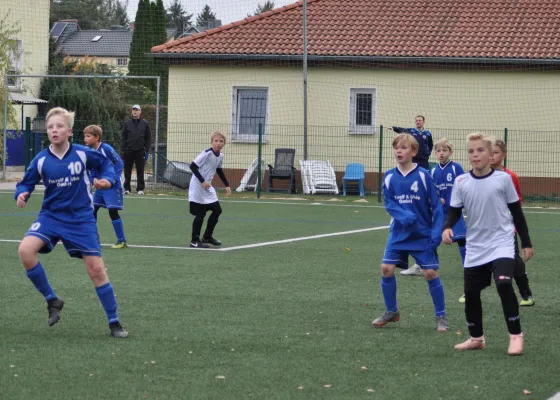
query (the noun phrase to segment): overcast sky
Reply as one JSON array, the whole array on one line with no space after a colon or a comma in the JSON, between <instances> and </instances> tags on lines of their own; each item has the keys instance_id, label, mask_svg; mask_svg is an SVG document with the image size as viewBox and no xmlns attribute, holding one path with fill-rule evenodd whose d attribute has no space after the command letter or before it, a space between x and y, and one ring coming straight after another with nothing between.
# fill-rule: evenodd
<instances>
[{"instance_id":1,"label":"overcast sky","mask_svg":"<svg viewBox=\"0 0 560 400\"><path fill-rule=\"evenodd\" d=\"M181 0L183 7L190 14L195 14L192 16L196 19L196 15L201 12L207 3L216 15L217 19L219 19L225 24L245 18L248 13L253 13L256 9L259 3L264 4L266 0ZM134 21L138 4L138 0L129 0L128 12L130 20ZM294 3L298 0L274 0L275 8L281 7L290 4ZM163 0L166 9L172 1L170 0Z\"/></svg>"}]
</instances>

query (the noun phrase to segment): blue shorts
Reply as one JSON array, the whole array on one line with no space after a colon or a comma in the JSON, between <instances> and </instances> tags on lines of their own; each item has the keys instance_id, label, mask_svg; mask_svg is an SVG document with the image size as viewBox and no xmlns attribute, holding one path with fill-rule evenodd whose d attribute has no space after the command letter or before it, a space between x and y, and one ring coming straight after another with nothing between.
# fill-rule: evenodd
<instances>
[{"instance_id":1,"label":"blue shorts","mask_svg":"<svg viewBox=\"0 0 560 400\"><path fill-rule=\"evenodd\" d=\"M94 194L93 201L95 206L111 209L123 210L123 194L122 185L119 179L118 182L112 187L108 189L96 190Z\"/></svg>"},{"instance_id":2,"label":"blue shorts","mask_svg":"<svg viewBox=\"0 0 560 400\"><path fill-rule=\"evenodd\" d=\"M414 258L416 263L423 269L439 269L439 258L435 249L409 250L393 249L389 243L386 247L382 262L383 264L394 265L400 265L402 258L407 257L410 255Z\"/></svg>"},{"instance_id":3,"label":"blue shorts","mask_svg":"<svg viewBox=\"0 0 560 400\"><path fill-rule=\"evenodd\" d=\"M46 244L39 252L43 254L51 252L58 242L62 241L65 248L71 257L80 258L84 256L101 256L101 249L97 227L95 221L78 223L71 226L67 223L64 223L45 216L39 216L31 226L25 236L34 236L40 238Z\"/></svg>"},{"instance_id":4,"label":"blue shorts","mask_svg":"<svg viewBox=\"0 0 560 400\"><path fill-rule=\"evenodd\" d=\"M454 237L453 240L455 242L459 239L466 239L466 233L467 229L465 221L463 216L461 215L460 219L457 222L452 228Z\"/></svg>"}]
</instances>

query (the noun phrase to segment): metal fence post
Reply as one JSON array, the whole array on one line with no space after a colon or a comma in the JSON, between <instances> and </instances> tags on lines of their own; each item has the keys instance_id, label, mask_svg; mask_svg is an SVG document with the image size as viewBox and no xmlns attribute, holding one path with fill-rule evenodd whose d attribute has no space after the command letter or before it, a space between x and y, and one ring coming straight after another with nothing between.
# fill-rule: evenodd
<instances>
[{"instance_id":1,"label":"metal fence post","mask_svg":"<svg viewBox=\"0 0 560 400\"><path fill-rule=\"evenodd\" d=\"M379 153L378 174L378 189L377 187L378 193L378 203L381 203L382 199L382 187L383 161L382 157L383 153L383 125L380 125L379 134Z\"/></svg>"},{"instance_id":2,"label":"metal fence post","mask_svg":"<svg viewBox=\"0 0 560 400\"><path fill-rule=\"evenodd\" d=\"M506 145L507 148L508 138L508 128L505 128L504 131L504 142ZM503 162L504 162L504 168L508 167L507 166L507 157L506 157Z\"/></svg>"},{"instance_id":3,"label":"metal fence post","mask_svg":"<svg viewBox=\"0 0 560 400\"><path fill-rule=\"evenodd\" d=\"M26 117L25 120L25 130L24 134L25 150L25 169L27 170L31 160L31 152L30 154L31 148L31 117Z\"/></svg>"},{"instance_id":4,"label":"metal fence post","mask_svg":"<svg viewBox=\"0 0 560 400\"><path fill-rule=\"evenodd\" d=\"M257 199L260 199L261 195L261 188L262 182L261 176L262 152L262 136L263 130L262 123L259 123L258 136L258 155L257 176Z\"/></svg>"}]
</instances>

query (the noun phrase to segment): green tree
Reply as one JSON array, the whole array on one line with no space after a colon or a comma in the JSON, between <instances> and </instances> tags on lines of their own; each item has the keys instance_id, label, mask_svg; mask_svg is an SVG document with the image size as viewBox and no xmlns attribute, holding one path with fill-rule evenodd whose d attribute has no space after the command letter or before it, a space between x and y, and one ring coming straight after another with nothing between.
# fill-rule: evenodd
<instances>
[{"instance_id":1,"label":"green tree","mask_svg":"<svg viewBox=\"0 0 560 400\"><path fill-rule=\"evenodd\" d=\"M196 24L199 26L204 26L208 25L208 22L216 20L216 15L211 9L209 5L205 5L203 9L197 16Z\"/></svg>"},{"instance_id":2,"label":"green tree","mask_svg":"<svg viewBox=\"0 0 560 400\"><path fill-rule=\"evenodd\" d=\"M21 71L15 71L13 67L13 60L22 54L18 54L19 49L16 41L10 39L19 35L20 29L18 24L11 22L9 11L0 21L0 102L1 106L0 117L0 163L4 156L4 150L3 146L4 140L4 102L7 101L7 115L6 124L9 129L17 129L18 125L16 110L8 99L4 99L5 93L5 75L16 72L21 73Z\"/></svg>"},{"instance_id":3,"label":"green tree","mask_svg":"<svg viewBox=\"0 0 560 400\"><path fill-rule=\"evenodd\" d=\"M63 19L77 19L79 24L82 29L106 29L113 25L117 25L128 26L129 22L127 12L128 0L51 0L50 15L50 27L57 21Z\"/></svg>"},{"instance_id":4,"label":"green tree","mask_svg":"<svg viewBox=\"0 0 560 400\"><path fill-rule=\"evenodd\" d=\"M166 85L168 73L167 67L162 64L156 62L153 57L148 56L152 47L158 45L165 43L167 36L165 27L166 23L166 13L162 0L157 0L156 4L148 0L140 0L139 3L135 21L135 26L130 50L129 75L144 76L161 76L161 102L166 103ZM146 80L143 84L155 92L156 86L154 80Z\"/></svg>"},{"instance_id":5,"label":"green tree","mask_svg":"<svg viewBox=\"0 0 560 400\"><path fill-rule=\"evenodd\" d=\"M193 14L189 14L184 8L180 0L173 0L167 10L170 16L171 21L179 32L183 32L184 23L191 24L191 19L193 16Z\"/></svg>"},{"instance_id":6,"label":"green tree","mask_svg":"<svg viewBox=\"0 0 560 400\"><path fill-rule=\"evenodd\" d=\"M257 8L253 14L248 14L248 17L255 15L256 15L269 11L273 10L275 8L275 4L274 1L269 1L267 0L262 6L259 2Z\"/></svg>"},{"instance_id":7,"label":"green tree","mask_svg":"<svg viewBox=\"0 0 560 400\"><path fill-rule=\"evenodd\" d=\"M125 1L117 0L108 0L110 5L110 12L112 20L112 24L127 27L129 26L130 22L127 11L129 0L123 0Z\"/></svg>"}]
</instances>

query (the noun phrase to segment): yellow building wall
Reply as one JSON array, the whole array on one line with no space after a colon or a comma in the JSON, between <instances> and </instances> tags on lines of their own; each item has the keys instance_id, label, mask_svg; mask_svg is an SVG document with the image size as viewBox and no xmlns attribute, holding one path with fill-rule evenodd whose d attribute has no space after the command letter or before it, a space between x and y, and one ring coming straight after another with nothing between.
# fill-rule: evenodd
<instances>
[{"instance_id":1,"label":"yellow building wall","mask_svg":"<svg viewBox=\"0 0 560 400\"><path fill-rule=\"evenodd\" d=\"M15 39L21 39L23 46L23 73L28 74L46 74L48 65L48 57L50 0L0 0L0 17L3 17L9 13L9 21L19 23L20 33L13 38ZM41 80L37 78L28 78L22 80L22 90L20 93L38 98ZM29 117L34 118L37 114L37 107L33 105L27 105L23 108L25 113L24 117ZM8 129L19 129L21 118L21 106L16 106L18 125Z\"/></svg>"},{"instance_id":2,"label":"yellow building wall","mask_svg":"<svg viewBox=\"0 0 560 400\"><path fill-rule=\"evenodd\" d=\"M376 125L413 127L415 114L426 116L426 128L432 132L435 141L445 135L456 144L455 159L466 167L465 137L470 131L483 130L502 138L508 127L510 167L523 176L560 177L560 163L556 162L560 139L560 74L549 72L494 72L476 71L454 72L411 70L380 70L360 68L311 68L308 77L308 159L330 160L336 171L343 171L348 162L363 162L368 172L379 171L379 135L361 135L348 133L350 88L376 88ZM296 148L296 168L303 157L303 75L301 69L280 67L188 66L170 67L169 95L169 114L167 131L168 159L189 162L203 149L209 147L209 135L213 129L221 129L231 138L233 86L259 86L268 88L268 129L262 155L266 162L273 164L275 147ZM257 144L230 142L225 149L226 168L246 168L257 157ZM394 167L390 143L394 133L385 129L383 137L382 170Z\"/></svg>"}]
</instances>

